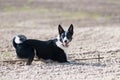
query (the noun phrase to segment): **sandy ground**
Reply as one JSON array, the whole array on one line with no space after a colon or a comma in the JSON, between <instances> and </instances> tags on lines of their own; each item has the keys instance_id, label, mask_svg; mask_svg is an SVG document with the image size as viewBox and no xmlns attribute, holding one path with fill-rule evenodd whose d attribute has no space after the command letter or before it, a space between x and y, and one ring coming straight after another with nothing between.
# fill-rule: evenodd
<instances>
[{"instance_id":1,"label":"sandy ground","mask_svg":"<svg viewBox=\"0 0 120 80\"><path fill-rule=\"evenodd\" d=\"M16 56L15 51L12 45L12 39L15 35L19 34L23 34L30 38L45 40L56 38L58 34L58 32L57 28L58 24L62 24L64 29L65 27L66 31L67 29L71 23L74 25L74 33L73 40L70 45L69 48L65 49L68 59L71 63L63 63L63 64L55 62L49 62L45 63L41 61L33 61L32 65L28 66L25 65L25 62L17 62L13 64L11 63L4 63L0 62L0 80L62 80L116 80L120 80L120 26L120 10L119 12L120 6L120 1L118 0L108 0L104 1L100 0L70 0L72 1L66 0L67 1L61 0L58 1L54 0L25 0L27 1L21 0L0 0L0 56L0 61L5 60L11 60L16 59ZM105 59L100 60L100 62L97 60L74 60L77 59L94 58L98 56L99 55Z\"/></svg>"}]
</instances>

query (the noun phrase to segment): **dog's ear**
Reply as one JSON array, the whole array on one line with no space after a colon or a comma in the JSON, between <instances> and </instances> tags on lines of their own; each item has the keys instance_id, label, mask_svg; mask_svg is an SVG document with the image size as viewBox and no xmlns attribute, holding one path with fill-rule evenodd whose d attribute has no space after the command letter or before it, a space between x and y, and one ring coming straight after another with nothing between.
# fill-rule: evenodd
<instances>
[{"instance_id":1,"label":"dog's ear","mask_svg":"<svg viewBox=\"0 0 120 80\"><path fill-rule=\"evenodd\" d=\"M69 31L73 36L73 25L72 23L68 29L68 33Z\"/></svg>"},{"instance_id":2,"label":"dog's ear","mask_svg":"<svg viewBox=\"0 0 120 80\"><path fill-rule=\"evenodd\" d=\"M58 29L60 36L64 31L64 30L60 24L59 23Z\"/></svg>"}]
</instances>

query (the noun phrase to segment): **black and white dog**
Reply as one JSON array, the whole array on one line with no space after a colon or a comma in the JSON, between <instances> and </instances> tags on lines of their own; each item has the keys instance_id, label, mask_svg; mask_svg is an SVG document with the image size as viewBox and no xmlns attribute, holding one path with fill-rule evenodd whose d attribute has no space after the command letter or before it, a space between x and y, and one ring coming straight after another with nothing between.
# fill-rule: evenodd
<instances>
[{"instance_id":1,"label":"black and white dog","mask_svg":"<svg viewBox=\"0 0 120 80\"><path fill-rule=\"evenodd\" d=\"M66 54L62 48L60 47L68 47L70 42L72 41L73 31L73 25L71 24L68 30L69 31L64 31L64 30L61 25L58 26L59 36L55 39L46 41L42 41L34 39L28 39L22 42L24 43L21 44L25 45L27 46L22 48L28 48L25 50L22 51L24 52L28 52L26 51L27 49L29 53L20 53L23 54L29 54L28 56L36 53L36 56L40 59L48 60L49 59L55 61L62 62L60 63L64 62L68 62L67 59ZM18 42L16 41L21 42L20 36L18 36L14 38L13 43L14 43ZM18 48L20 47L16 48L16 51ZM21 50L20 52L22 52Z\"/></svg>"},{"instance_id":2,"label":"black and white dog","mask_svg":"<svg viewBox=\"0 0 120 80\"><path fill-rule=\"evenodd\" d=\"M27 38L23 35L18 35L14 37L13 40L13 45L16 51L18 58L28 59L27 64L28 65L30 65L31 64L33 60L35 55L34 48L33 48L30 46L24 43L25 40L26 42Z\"/></svg>"}]
</instances>

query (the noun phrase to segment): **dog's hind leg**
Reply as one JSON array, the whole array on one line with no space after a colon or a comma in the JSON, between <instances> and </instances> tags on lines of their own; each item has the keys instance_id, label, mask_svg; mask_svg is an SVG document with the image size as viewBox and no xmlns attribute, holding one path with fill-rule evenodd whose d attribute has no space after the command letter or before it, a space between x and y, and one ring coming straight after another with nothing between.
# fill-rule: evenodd
<instances>
[{"instance_id":1,"label":"dog's hind leg","mask_svg":"<svg viewBox=\"0 0 120 80\"><path fill-rule=\"evenodd\" d=\"M30 54L27 61L26 65L31 65L32 62L34 58L35 54L34 52Z\"/></svg>"},{"instance_id":2,"label":"dog's hind leg","mask_svg":"<svg viewBox=\"0 0 120 80\"><path fill-rule=\"evenodd\" d=\"M33 60L33 58L29 58L27 61L26 65L31 65L31 64Z\"/></svg>"}]
</instances>

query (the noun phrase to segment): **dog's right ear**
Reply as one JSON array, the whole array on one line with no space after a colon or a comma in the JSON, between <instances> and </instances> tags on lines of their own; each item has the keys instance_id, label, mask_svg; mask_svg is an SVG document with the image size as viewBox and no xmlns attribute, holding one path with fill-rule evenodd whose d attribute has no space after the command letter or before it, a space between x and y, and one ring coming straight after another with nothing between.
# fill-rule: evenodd
<instances>
[{"instance_id":1,"label":"dog's right ear","mask_svg":"<svg viewBox=\"0 0 120 80\"><path fill-rule=\"evenodd\" d=\"M60 24L59 23L58 29L60 36L64 31L64 30Z\"/></svg>"}]
</instances>

